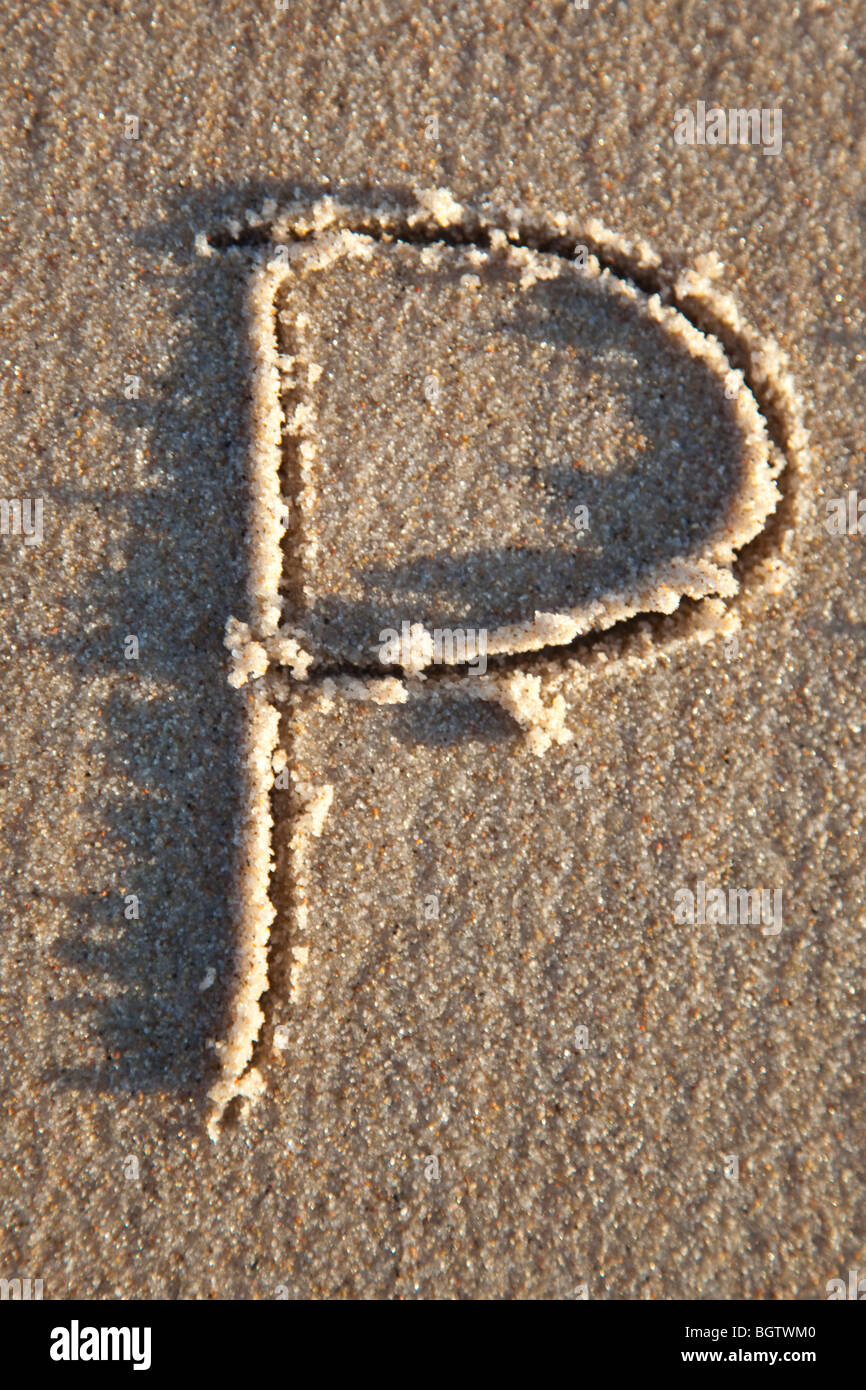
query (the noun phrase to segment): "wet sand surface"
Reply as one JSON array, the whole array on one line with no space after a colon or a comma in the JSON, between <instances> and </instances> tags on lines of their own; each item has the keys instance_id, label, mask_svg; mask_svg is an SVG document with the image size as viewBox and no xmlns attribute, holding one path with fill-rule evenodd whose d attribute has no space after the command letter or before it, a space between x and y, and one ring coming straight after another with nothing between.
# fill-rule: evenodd
<instances>
[{"instance_id":1,"label":"wet sand surface","mask_svg":"<svg viewBox=\"0 0 866 1390\"><path fill-rule=\"evenodd\" d=\"M825 505L864 483L864 60L860 6L639 6L437 5L232 6L230 17L196 5L72 5L56 10L13 4L3 21L3 395L0 497L44 499L42 542L2 537L3 830L6 855L0 948L2 1274L43 1278L46 1297L365 1297L816 1298L866 1256L863 1176L864 872L862 860L866 536L829 533ZM506 713L442 688L393 708L300 692L280 731L291 765L310 785L333 785L331 812L309 852L310 955L292 1001L291 793L277 791L271 988L258 1058L266 1093L245 1115L232 1108L216 1145L205 1134L206 1099L231 1004L236 925L231 909L247 689L228 688L225 618L245 615L249 363L244 332L248 266L195 253L195 236L267 200L340 194L369 200L443 185L458 198L585 213L686 263L714 251L743 314L787 352L810 428L813 497L797 571L782 593L746 608L737 643L691 648L649 670L626 670L567 698L572 742L535 757ZM339 470L340 402L322 498L339 503L328 568L341 659L358 645L358 599L399 618L403 594L432 594L417 556L446 551L469 564L444 570L448 600L486 588L484 555L505 540L555 554L574 500L554 470L541 534L528 477L510 505L481 503L479 544L453 543L444 514L385 538L362 512L370 492ZM675 112L698 103L783 110L782 152L675 143ZM782 928L676 922L675 894L698 884L782 890ZM492 443L444 453L452 485L491 486L486 460L521 448L521 422L489 391ZM370 419L343 422L368 453L380 502L402 497L406 456L389 457ZM455 400L481 369L454 307L440 379ZM538 345L522 338L502 368L514 406L533 400L532 429L563 402L512 387ZM635 450L643 372L610 409ZM576 413L568 427L623 462L601 425ZM606 539L630 563L646 517ZM349 275L322 306L339 321L358 289ZM678 536L686 476L658 521ZM645 438L671 428L644 403ZM480 617L509 617L520 588ZM724 478L722 433L709 450Z\"/></svg>"}]
</instances>

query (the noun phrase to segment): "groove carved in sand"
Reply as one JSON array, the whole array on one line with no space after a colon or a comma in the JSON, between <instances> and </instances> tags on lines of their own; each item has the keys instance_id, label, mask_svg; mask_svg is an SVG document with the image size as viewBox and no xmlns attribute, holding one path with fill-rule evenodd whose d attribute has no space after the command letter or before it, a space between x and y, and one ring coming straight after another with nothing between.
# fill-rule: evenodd
<instances>
[{"instance_id":1,"label":"groove carved in sand","mask_svg":"<svg viewBox=\"0 0 866 1390\"><path fill-rule=\"evenodd\" d=\"M393 703L424 697L426 677L500 705L516 720L532 752L540 755L570 739L565 696L593 681L669 661L682 648L732 634L764 595L778 594L794 573L810 466L799 397L780 350L743 320L734 300L717 286L721 268L713 256L699 258L693 269L669 265L644 242L631 242L591 218L539 214L515 207L464 207L442 189L420 191L414 208L366 207L331 199L279 208L273 202L196 244L200 253L250 258L253 263L249 300L249 342L252 378L250 473L251 511L247 530L248 622L229 619L225 642L232 654L231 685L249 687L243 809L237 837L237 950L230 1026L218 1049L221 1073L210 1093L209 1134L216 1140L226 1106L237 1097L253 1099L264 1091L264 1080L252 1060L263 1023L262 997L268 989L268 942L274 914L268 891L273 861L271 799L274 771L285 763L278 750L279 709L296 681L310 681L310 670L324 705L339 697ZM499 255L520 271L520 288L564 274L581 273L600 281L675 338L716 377L731 400L742 439L742 475L734 505L699 555L670 560L645 583L559 612L537 613L491 631L487 646L496 668L485 676L413 666L398 676L376 676L373 664L328 668L299 621L284 622L284 535L291 522L297 569L297 608L314 600L306 570L316 554L316 387L319 370L305 352L305 315L295 318L295 354L279 354L275 306L286 277L321 273L345 257L369 260L378 241L413 243L432 264L442 246L465 247L472 263ZM321 833L334 791L294 780L299 809L289 855L296 891L291 995L296 998L308 952L305 889L311 841ZM578 273L571 260L577 246L589 248L586 268ZM287 450L293 455L291 495L284 495Z\"/></svg>"}]
</instances>

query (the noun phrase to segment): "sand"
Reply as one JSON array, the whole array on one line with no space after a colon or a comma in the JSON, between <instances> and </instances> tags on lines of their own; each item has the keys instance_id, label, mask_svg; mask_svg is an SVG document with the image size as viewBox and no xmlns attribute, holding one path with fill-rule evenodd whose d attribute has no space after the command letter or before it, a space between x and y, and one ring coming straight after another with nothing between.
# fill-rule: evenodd
<instances>
[{"instance_id":1,"label":"sand","mask_svg":"<svg viewBox=\"0 0 866 1390\"><path fill-rule=\"evenodd\" d=\"M429 668L463 666L458 693L498 704L526 731L526 744L538 757L573 740L563 688L574 696L590 678L646 668L671 650L671 632L642 623L638 641L626 622L643 611L671 614L688 601L722 594L677 617L674 643L733 637L740 627L739 605L789 584L811 484L811 462L801 400L777 345L746 326L733 299L714 285L723 270L716 257L699 257L700 270L676 272L654 252L600 226L557 215L546 224L516 209L472 209L442 188L417 191L414 208L358 208L332 199L281 209L270 200L227 227L226 255L252 260L247 317L253 384L249 462L248 591L253 624L227 619L231 688L252 687L245 752L246 800L239 835L234 998L207 1130L215 1143L229 1103L261 1097L267 1082L251 1061L265 1018L259 1002L268 989L274 834L270 792L295 783L301 803L289 811L287 882L295 910L280 915L280 930L293 938L289 997L295 1004L317 932L307 904L309 841L320 836L333 800L333 784L309 785L278 741L278 710L299 692L265 674L286 665L296 680L322 679L321 709L333 709L335 697L398 705L425 696ZM547 511L544 531L556 547L526 549L521 521ZM503 660L547 647L558 655L545 676ZM360 465L346 456L347 424L369 407L380 407L352 441ZM197 252L210 258L226 238L219 230L196 237ZM475 440L478 458L455 446L440 420L459 420L463 446ZM378 543L391 569L361 569ZM539 306L522 297L541 283L555 292ZM543 351L513 352L515 335L539 341ZM371 678L375 657L405 677ZM441 361L453 375L450 394L430 368ZM591 649L572 640L594 629L607 632ZM482 482L484 499L468 507L468 481ZM746 563L741 552L759 537L763 558ZM423 547L442 534L451 547L430 556ZM553 611L535 608L542 594L556 594ZM411 578L400 586L398 558ZM651 275L652 294L637 289Z\"/></svg>"},{"instance_id":2,"label":"sand","mask_svg":"<svg viewBox=\"0 0 866 1390\"><path fill-rule=\"evenodd\" d=\"M866 153L857 6L802 5L795 11L533 6L333 7L238 5L227 15L186 5L10 10L4 18L4 497L44 499L42 543L3 537L5 873L0 1015L3 1040L2 1273L43 1278L46 1297L368 1297L815 1298L863 1258L863 872L861 867L864 536L828 532L824 504L863 486L863 176ZM205 1126L237 995L238 904L249 788L244 748L257 678L232 689L225 619L277 629L276 615L250 606L249 467L256 366L248 348L249 261L207 251L209 232L267 203L396 200L408 209L418 188L448 188L455 202L591 218L687 269L712 253L744 321L786 353L810 435L811 483L783 584L741 585L738 631L699 644L674 626L701 621L688 607L625 633L617 674L563 682L548 650L520 658L562 702L571 740L537 755L510 713L432 675L402 704L353 699L285 666L278 737L294 779L273 794L275 868L256 1100L230 1109L214 1143ZM783 108L783 149L679 146L673 114L698 101ZM783 927L676 923L674 894L699 882L783 891ZM356 479L339 471L341 407L323 421L332 446L318 496L340 495L347 563L321 555L341 608L351 607L365 528L349 516ZM552 557L565 513L539 534L524 491L504 523ZM380 433L352 418L350 436L371 449L380 496L390 492ZM449 449L450 483L477 494L482 456L470 449L464 467ZM371 555L376 615L389 600L388 557ZM299 844L297 814L331 796L326 819ZM492 595L490 624L523 615L513 596ZM338 317L358 291L355 278L325 304ZM494 408L499 457L511 414L505 397ZM756 566L779 555L783 536L769 529ZM350 624L333 653L341 664L358 651ZM409 564L436 539L417 524ZM307 934L298 934L300 849ZM623 390L615 426L633 432ZM610 655L592 648L578 658L589 669Z\"/></svg>"}]
</instances>

